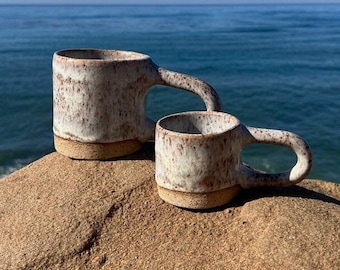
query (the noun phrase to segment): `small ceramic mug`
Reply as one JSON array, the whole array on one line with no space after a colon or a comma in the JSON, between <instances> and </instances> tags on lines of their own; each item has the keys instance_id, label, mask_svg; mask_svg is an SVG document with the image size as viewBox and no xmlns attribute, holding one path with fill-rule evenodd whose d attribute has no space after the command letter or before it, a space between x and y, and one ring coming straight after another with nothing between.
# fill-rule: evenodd
<instances>
[{"instance_id":1,"label":"small ceramic mug","mask_svg":"<svg viewBox=\"0 0 340 270\"><path fill-rule=\"evenodd\" d=\"M145 101L148 90L155 85L165 85L191 92L201 97L205 104L208 111L212 110L221 111L220 99L214 89L206 83L196 78L164 69L157 66L148 55L135 52L112 50L90 49L74 49L55 52L53 56L53 121L54 143L57 151L71 158L84 159L107 159L127 155L139 150L144 142L154 137L155 123L146 115Z\"/></svg>"},{"instance_id":2,"label":"small ceramic mug","mask_svg":"<svg viewBox=\"0 0 340 270\"><path fill-rule=\"evenodd\" d=\"M220 112L205 112L187 112L170 115L159 120L156 125L155 145L156 179L159 195L163 200L179 207L195 209L205 209L220 206L225 204L235 197L241 188L263 187L267 186L276 187L291 186L302 180L310 171L312 164L312 155L309 147L305 141L297 135L287 131L248 127L240 123L238 119L232 115ZM240 160L240 153L246 145L259 143L285 146L290 148L297 154L297 163L290 171L272 174L263 173L243 164Z\"/></svg>"}]
</instances>

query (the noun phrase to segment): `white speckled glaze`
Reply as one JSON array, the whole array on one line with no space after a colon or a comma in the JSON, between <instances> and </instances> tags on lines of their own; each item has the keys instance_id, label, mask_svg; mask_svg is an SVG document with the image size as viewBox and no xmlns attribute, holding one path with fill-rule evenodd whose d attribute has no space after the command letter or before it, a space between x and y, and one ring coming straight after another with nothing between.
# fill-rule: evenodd
<instances>
[{"instance_id":1,"label":"white speckled glaze","mask_svg":"<svg viewBox=\"0 0 340 270\"><path fill-rule=\"evenodd\" d=\"M218 112L186 112L167 116L159 120L156 125L155 145L156 163L156 179L157 185L168 190L195 193L209 193L239 185L243 188L270 186L290 186L300 181L309 173L312 163L312 155L309 147L306 142L297 135L287 131L248 127L240 123L238 119L229 114ZM297 164L288 172L272 174L263 173L246 166L240 162L240 154L245 145L258 143L281 145L291 148L297 154Z\"/></svg>"},{"instance_id":2,"label":"white speckled glaze","mask_svg":"<svg viewBox=\"0 0 340 270\"><path fill-rule=\"evenodd\" d=\"M212 87L199 79L160 68L153 62L149 56L140 53L114 50L86 49L60 50L53 55L53 131L56 137L64 139L63 143L67 140L83 143L102 144L133 140L137 140L142 143L154 137L154 131L155 123L148 118L145 111L145 99L149 88L157 84L170 86L193 92L202 98L206 105L208 111L212 110L221 111L220 99Z\"/></svg>"}]
</instances>

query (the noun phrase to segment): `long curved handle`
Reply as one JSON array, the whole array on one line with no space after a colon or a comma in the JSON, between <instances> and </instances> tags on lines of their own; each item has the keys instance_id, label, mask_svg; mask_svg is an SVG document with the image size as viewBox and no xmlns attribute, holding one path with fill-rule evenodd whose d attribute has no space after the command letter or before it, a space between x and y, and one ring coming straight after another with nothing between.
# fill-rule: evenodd
<instances>
[{"instance_id":1,"label":"long curved handle","mask_svg":"<svg viewBox=\"0 0 340 270\"><path fill-rule=\"evenodd\" d=\"M312 166L312 154L309 146L302 138L295 134L287 131L258 128L248 127L244 127L245 136L246 140L244 145L251 144L271 144L285 146L291 148L297 156L297 161L294 167L290 170L291 171L271 174L263 173L241 164L240 168L242 176L239 184L244 188L259 187L280 187L293 185L303 180L308 174Z\"/></svg>"},{"instance_id":2,"label":"long curved handle","mask_svg":"<svg viewBox=\"0 0 340 270\"><path fill-rule=\"evenodd\" d=\"M222 111L222 104L220 99L218 95L214 89L208 84L203 81L188 75L182 74L164 69L162 68L158 68L158 72L161 80L160 83L161 84L177 88L191 92L201 97L206 105L207 111Z\"/></svg>"}]
</instances>

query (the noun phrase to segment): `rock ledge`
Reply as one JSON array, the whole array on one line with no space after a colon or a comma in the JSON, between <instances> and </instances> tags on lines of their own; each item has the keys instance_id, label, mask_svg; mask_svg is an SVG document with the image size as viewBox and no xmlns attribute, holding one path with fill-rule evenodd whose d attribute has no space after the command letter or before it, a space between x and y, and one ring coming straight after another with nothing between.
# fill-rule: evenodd
<instances>
[{"instance_id":1,"label":"rock ledge","mask_svg":"<svg viewBox=\"0 0 340 270\"><path fill-rule=\"evenodd\" d=\"M154 178L154 168L153 153L149 148L123 159L103 162L71 160L57 153L52 153L16 172L0 180L0 269L211 269L340 269L340 205L340 185L333 183L315 180L305 180L298 185L290 188L246 190L227 206L209 211L189 211L172 206L159 199Z\"/></svg>"}]
</instances>

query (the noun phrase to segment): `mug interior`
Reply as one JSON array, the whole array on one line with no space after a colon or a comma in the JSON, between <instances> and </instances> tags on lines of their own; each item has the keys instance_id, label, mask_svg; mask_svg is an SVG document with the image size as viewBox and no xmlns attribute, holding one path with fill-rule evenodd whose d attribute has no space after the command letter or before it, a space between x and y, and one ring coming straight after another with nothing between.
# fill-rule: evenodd
<instances>
[{"instance_id":1,"label":"mug interior","mask_svg":"<svg viewBox=\"0 0 340 270\"><path fill-rule=\"evenodd\" d=\"M65 50L57 52L56 54L63 57L71 58L76 59L80 59L85 60L83 59L93 60L116 61L139 60L149 58L148 56L140 53L128 51L112 50L87 49L73 49L71 50Z\"/></svg>"},{"instance_id":2,"label":"mug interior","mask_svg":"<svg viewBox=\"0 0 340 270\"><path fill-rule=\"evenodd\" d=\"M218 112L205 112L192 112L180 113L167 116L163 118L158 121L158 125L162 128L172 132L186 134L209 135L214 134L218 134L223 133L234 128L240 124L239 120L235 117L229 114Z\"/></svg>"}]
</instances>

